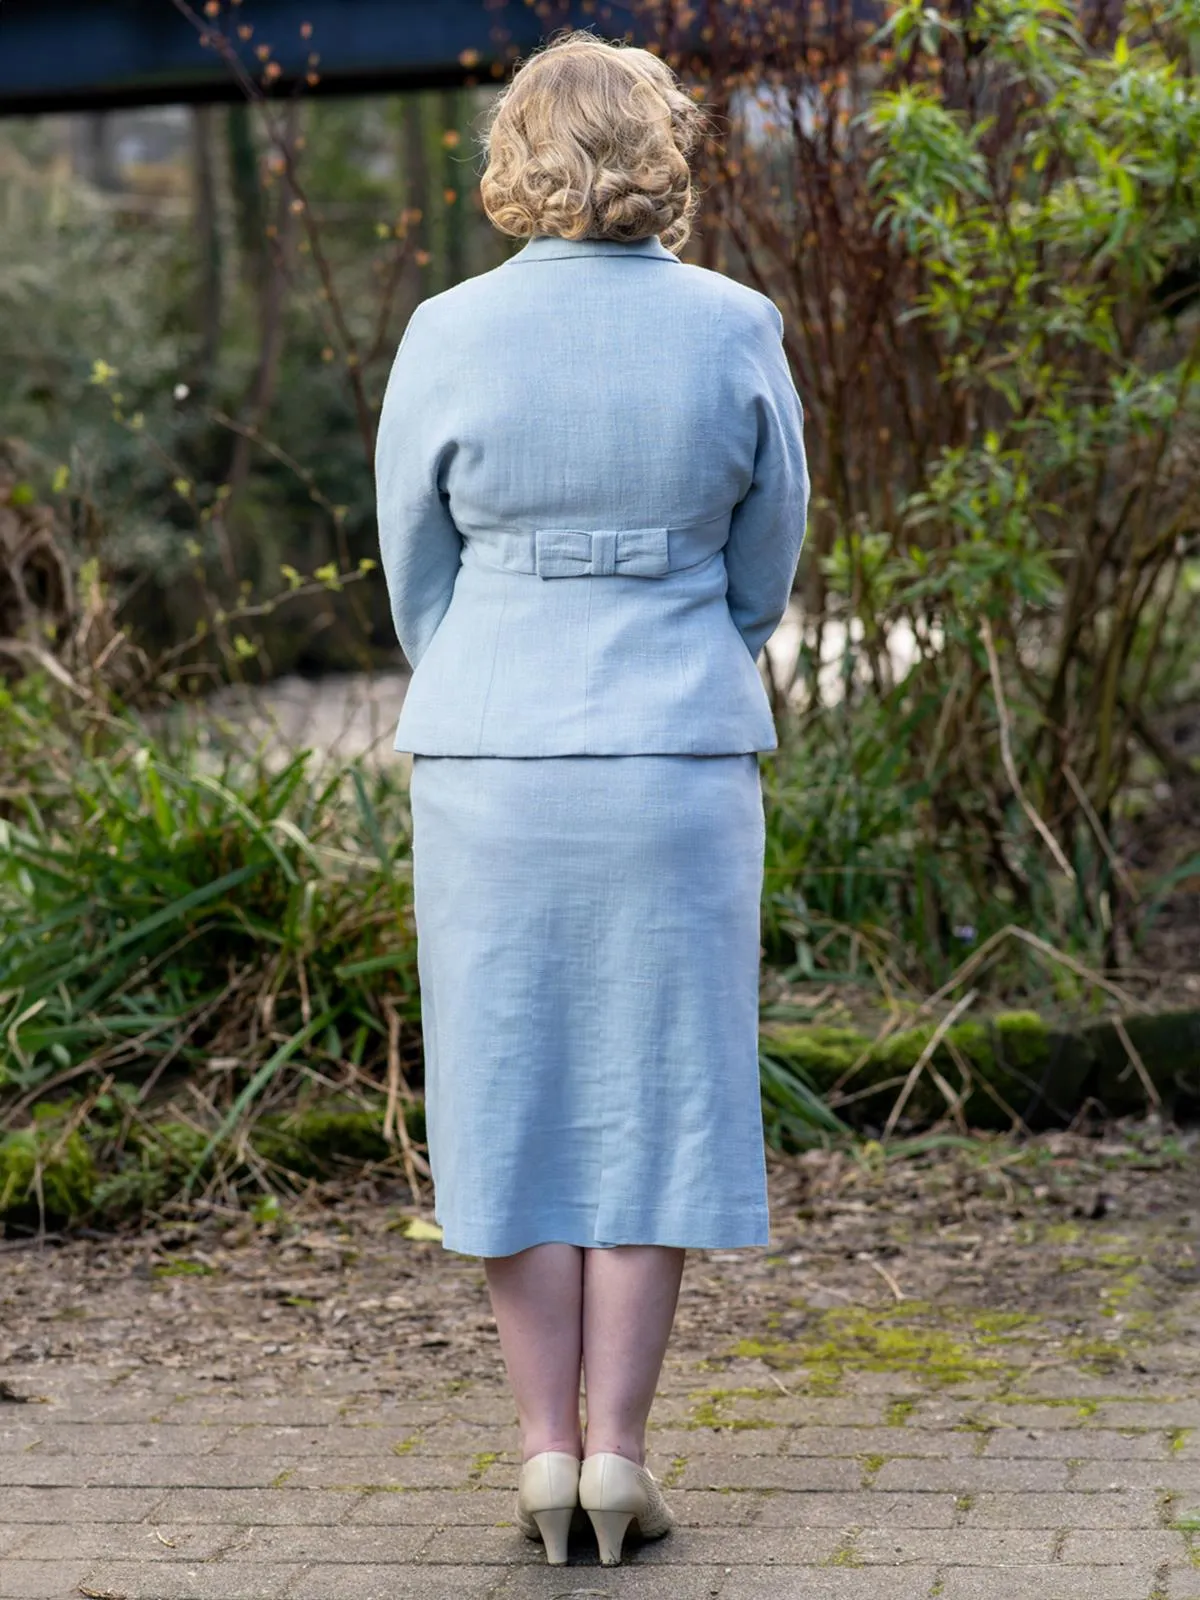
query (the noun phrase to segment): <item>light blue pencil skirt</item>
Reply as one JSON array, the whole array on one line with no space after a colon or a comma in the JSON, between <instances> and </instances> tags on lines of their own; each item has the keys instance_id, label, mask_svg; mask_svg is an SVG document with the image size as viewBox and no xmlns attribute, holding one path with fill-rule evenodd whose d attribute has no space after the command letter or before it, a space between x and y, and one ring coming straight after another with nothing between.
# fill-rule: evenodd
<instances>
[{"instance_id":1,"label":"light blue pencil skirt","mask_svg":"<svg viewBox=\"0 0 1200 1600\"><path fill-rule=\"evenodd\" d=\"M414 757L411 784L414 890L422 1003L428 1148L444 1248L467 1255L499 1257L551 1240L589 1247L630 1244L729 1249L768 1242L768 1211L757 1050L760 913L764 843L763 791L754 754L715 756Z\"/></svg>"}]
</instances>

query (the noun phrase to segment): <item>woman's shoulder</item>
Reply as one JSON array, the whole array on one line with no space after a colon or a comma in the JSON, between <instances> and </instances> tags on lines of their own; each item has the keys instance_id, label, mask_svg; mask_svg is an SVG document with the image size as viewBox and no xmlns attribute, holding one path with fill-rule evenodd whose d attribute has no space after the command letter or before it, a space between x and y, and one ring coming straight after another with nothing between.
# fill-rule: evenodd
<instances>
[{"instance_id":1,"label":"woman's shoulder","mask_svg":"<svg viewBox=\"0 0 1200 1600\"><path fill-rule=\"evenodd\" d=\"M782 329L782 316L774 301L766 294L719 271L690 263L683 263L685 271L681 276L693 293L705 295L720 303L727 316L741 321L742 325L758 325L773 333Z\"/></svg>"},{"instance_id":2,"label":"woman's shoulder","mask_svg":"<svg viewBox=\"0 0 1200 1600\"><path fill-rule=\"evenodd\" d=\"M477 360L481 346L494 354L497 341L516 340L516 347L529 354L529 339L548 312L547 280L538 279L542 294L530 295L528 274L507 270L504 262L423 299L411 315L404 340L420 363L434 362L443 371L460 357L470 362ZM693 326L699 342L728 352L720 358L724 364L740 365L739 356L755 365L781 337L784 319L769 296L720 272L681 260L668 272L653 276L653 292L640 305L634 325L643 323L648 310L659 316L664 296L674 302L673 324L681 331ZM618 285L628 268L622 261L611 269ZM587 307L580 307L582 321L587 321Z\"/></svg>"}]
</instances>

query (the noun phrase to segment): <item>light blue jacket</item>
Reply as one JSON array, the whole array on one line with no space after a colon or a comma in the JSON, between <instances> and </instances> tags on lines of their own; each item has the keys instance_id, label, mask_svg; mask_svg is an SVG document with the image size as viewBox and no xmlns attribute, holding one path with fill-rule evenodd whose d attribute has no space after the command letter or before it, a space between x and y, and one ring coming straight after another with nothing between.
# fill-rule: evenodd
<instances>
[{"instance_id":1,"label":"light blue jacket","mask_svg":"<svg viewBox=\"0 0 1200 1600\"><path fill-rule=\"evenodd\" d=\"M414 671L397 725L394 749L432 755L537 757L573 754L729 754L776 748L776 732L756 657L785 612L804 536L809 492L800 403L781 347L782 317L770 299L715 272L684 264L656 238L632 243L537 236L502 265L423 302L411 318L395 359L380 420L375 469L381 556L397 637Z\"/></svg>"}]
</instances>

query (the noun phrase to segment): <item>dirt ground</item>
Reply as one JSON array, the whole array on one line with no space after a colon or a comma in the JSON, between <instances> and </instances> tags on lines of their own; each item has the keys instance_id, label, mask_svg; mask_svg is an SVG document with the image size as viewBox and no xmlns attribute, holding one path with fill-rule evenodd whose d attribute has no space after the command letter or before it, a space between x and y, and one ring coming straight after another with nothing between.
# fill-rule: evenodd
<instances>
[{"instance_id":1,"label":"dirt ground","mask_svg":"<svg viewBox=\"0 0 1200 1600\"><path fill-rule=\"evenodd\" d=\"M1132 1369L1200 1279L1200 1136L1146 1123L1091 1137L1057 1133L1017 1145L997 1138L886 1159L878 1148L771 1158L772 1244L762 1249L689 1255L672 1350L719 1366L735 1349L780 1373L799 1368L825 1382L846 1362L920 1365L938 1351L949 1361L976 1359L998 1329L1036 1335L1040 1361ZM296 1369L373 1368L375 1379L408 1394L428 1383L498 1377L501 1359L480 1262L405 1235L412 1211L400 1195L348 1193L297 1204L267 1224L219 1208L132 1235L0 1242L0 1363L96 1361L187 1369L195 1379L216 1385L258 1374L285 1386ZM912 1333L907 1345L887 1341L854 1319L870 1313Z\"/></svg>"}]
</instances>

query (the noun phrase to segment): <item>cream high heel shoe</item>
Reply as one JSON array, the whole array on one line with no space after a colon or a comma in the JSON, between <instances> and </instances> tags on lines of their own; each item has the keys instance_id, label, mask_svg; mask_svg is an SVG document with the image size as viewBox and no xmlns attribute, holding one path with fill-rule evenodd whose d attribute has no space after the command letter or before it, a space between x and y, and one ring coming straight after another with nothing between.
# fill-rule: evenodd
<instances>
[{"instance_id":1,"label":"cream high heel shoe","mask_svg":"<svg viewBox=\"0 0 1200 1600\"><path fill-rule=\"evenodd\" d=\"M528 1459L521 1468L517 1504L518 1527L527 1538L543 1540L548 1564L559 1565L567 1562L568 1536L573 1514L578 1504L578 1488L581 1464L577 1457L566 1452L544 1451Z\"/></svg>"},{"instance_id":2,"label":"cream high heel shoe","mask_svg":"<svg viewBox=\"0 0 1200 1600\"><path fill-rule=\"evenodd\" d=\"M659 1538L671 1530L674 1520L657 1482L646 1468L619 1454L599 1452L583 1460L579 1481L579 1504L588 1513L597 1537L601 1564L620 1565L622 1544L631 1523L636 1523L638 1532L645 1539Z\"/></svg>"}]
</instances>

